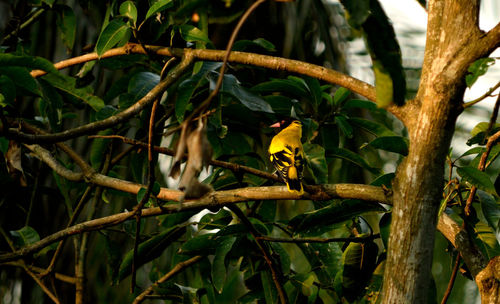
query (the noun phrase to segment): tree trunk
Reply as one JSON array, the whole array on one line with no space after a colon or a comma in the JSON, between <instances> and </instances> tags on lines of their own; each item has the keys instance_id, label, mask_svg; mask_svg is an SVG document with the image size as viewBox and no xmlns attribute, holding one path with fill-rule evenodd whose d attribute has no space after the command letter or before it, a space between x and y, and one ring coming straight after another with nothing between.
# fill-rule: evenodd
<instances>
[{"instance_id":1,"label":"tree trunk","mask_svg":"<svg viewBox=\"0 0 500 304\"><path fill-rule=\"evenodd\" d=\"M444 167L446 157L454 130L456 119L462 110L462 102L465 89L464 79L468 66L475 60L488 54L499 43L490 41L499 34L485 35L478 29L479 0L436 0L428 2L428 25L425 54L420 86L416 98L405 105L410 115L406 115L403 122L409 130L410 146L408 157L398 167L394 184L394 204L387 259L384 274L383 303L426 303L429 286L438 208L442 196Z\"/></svg>"}]
</instances>

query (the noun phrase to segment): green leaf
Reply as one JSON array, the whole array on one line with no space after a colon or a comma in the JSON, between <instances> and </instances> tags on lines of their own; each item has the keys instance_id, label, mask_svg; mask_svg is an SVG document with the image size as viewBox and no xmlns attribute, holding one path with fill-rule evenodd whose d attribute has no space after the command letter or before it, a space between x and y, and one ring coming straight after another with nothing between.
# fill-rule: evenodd
<instances>
[{"instance_id":1,"label":"green leaf","mask_svg":"<svg viewBox=\"0 0 500 304\"><path fill-rule=\"evenodd\" d=\"M335 122L344 135L344 136L348 138L352 138L353 136L353 129L351 125L350 125L348 121L344 116L340 115L336 115L335 118Z\"/></svg>"},{"instance_id":2,"label":"green leaf","mask_svg":"<svg viewBox=\"0 0 500 304\"><path fill-rule=\"evenodd\" d=\"M310 94L309 100L311 101L312 107L315 113L316 112L317 112L318 107L320 104L322 100L322 92L319 81L315 78L310 77L306 76L304 79Z\"/></svg>"},{"instance_id":3,"label":"green leaf","mask_svg":"<svg viewBox=\"0 0 500 304\"><path fill-rule=\"evenodd\" d=\"M250 47L255 46L257 46L266 50L272 52L276 51L274 44L263 38L258 38L252 41L250 40L240 40L235 42L233 46L232 51L243 51Z\"/></svg>"},{"instance_id":4,"label":"green leaf","mask_svg":"<svg viewBox=\"0 0 500 304\"><path fill-rule=\"evenodd\" d=\"M167 247L180 238L185 233L187 228L182 226L180 227L172 227L149 239L139 244L137 251L137 260L136 269L148 262L159 257ZM118 277L118 281L120 281L131 274L133 259L133 250L130 250L125 256L120 266Z\"/></svg>"},{"instance_id":5,"label":"green leaf","mask_svg":"<svg viewBox=\"0 0 500 304\"><path fill-rule=\"evenodd\" d=\"M100 35L97 41L96 47L95 49L99 57L107 51L117 45L129 33L130 29L126 23L119 19L114 19L106 26Z\"/></svg>"},{"instance_id":6,"label":"green leaf","mask_svg":"<svg viewBox=\"0 0 500 304\"><path fill-rule=\"evenodd\" d=\"M482 211L489 225L494 231L498 231L500 220L500 205L491 194L485 192L478 189L477 193L481 206Z\"/></svg>"},{"instance_id":7,"label":"green leaf","mask_svg":"<svg viewBox=\"0 0 500 304\"><path fill-rule=\"evenodd\" d=\"M466 181L480 189L492 194L498 195L496 192L494 185L487 173L481 171L476 168L467 166L468 167L461 167L457 168L457 173L462 177L463 181Z\"/></svg>"},{"instance_id":8,"label":"green leaf","mask_svg":"<svg viewBox=\"0 0 500 304\"><path fill-rule=\"evenodd\" d=\"M147 189L143 187L142 186L138 192L136 197L137 203L140 203L144 197L147 191Z\"/></svg>"},{"instance_id":9,"label":"green leaf","mask_svg":"<svg viewBox=\"0 0 500 304\"><path fill-rule=\"evenodd\" d=\"M25 67L31 70L38 69L43 70L47 72L57 72L57 70L51 62L41 57L30 56L22 55L22 56L3 53L0 53L0 67L14 66Z\"/></svg>"},{"instance_id":10,"label":"green leaf","mask_svg":"<svg viewBox=\"0 0 500 304\"><path fill-rule=\"evenodd\" d=\"M151 5L146 14L145 20L149 19L152 16L174 5L172 0L158 0Z\"/></svg>"},{"instance_id":11,"label":"green leaf","mask_svg":"<svg viewBox=\"0 0 500 304\"><path fill-rule=\"evenodd\" d=\"M227 254L231 249L233 245L236 240L236 237L222 237L219 242L219 244L216 249L211 271L212 281L218 293L222 293L224 285L226 278L226 274L225 259Z\"/></svg>"},{"instance_id":12,"label":"green leaf","mask_svg":"<svg viewBox=\"0 0 500 304\"><path fill-rule=\"evenodd\" d=\"M3 108L4 107L8 105L13 106L14 106L14 102L16 95L16 87L13 81L8 77L4 75L0 75L0 92L4 98L1 103Z\"/></svg>"},{"instance_id":13,"label":"green leaf","mask_svg":"<svg viewBox=\"0 0 500 304\"><path fill-rule=\"evenodd\" d=\"M120 6L119 11L122 16L125 16L134 22L133 23L134 25L137 21L137 9L133 1L124 1Z\"/></svg>"},{"instance_id":14,"label":"green leaf","mask_svg":"<svg viewBox=\"0 0 500 304\"><path fill-rule=\"evenodd\" d=\"M185 255L194 255L207 254L205 255L213 254L217 248L219 244L218 239L217 241L214 233L206 233L208 234L203 234L192 238L185 242L179 250L179 253Z\"/></svg>"},{"instance_id":15,"label":"green leaf","mask_svg":"<svg viewBox=\"0 0 500 304\"><path fill-rule=\"evenodd\" d=\"M347 149L343 148L331 148L333 149L327 151L327 155L325 155L329 158L339 158L344 160L349 161L361 167L362 168L367 170L376 175L380 174L380 169L373 167L364 159L359 155Z\"/></svg>"},{"instance_id":16,"label":"green leaf","mask_svg":"<svg viewBox=\"0 0 500 304\"><path fill-rule=\"evenodd\" d=\"M492 258L500 255L500 246L496 237L495 233L491 227L482 222L477 222L473 227L475 235L478 238L474 240L478 246L487 257L487 260L491 260Z\"/></svg>"},{"instance_id":17,"label":"green leaf","mask_svg":"<svg viewBox=\"0 0 500 304\"><path fill-rule=\"evenodd\" d=\"M309 97L307 90L304 86L294 81L287 79L274 79L267 82L260 83L253 87L252 91L259 93L266 93L285 92L290 94L296 96L307 98Z\"/></svg>"},{"instance_id":18,"label":"green leaf","mask_svg":"<svg viewBox=\"0 0 500 304\"><path fill-rule=\"evenodd\" d=\"M388 212L381 217L379 222L380 234L383 243L386 250L387 250L388 246L388 241L390 233L390 227L392 215L392 213Z\"/></svg>"},{"instance_id":19,"label":"green leaf","mask_svg":"<svg viewBox=\"0 0 500 304\"><path fill-rule=\"evenodd\" d=\"M60 131L62 127L62 120L63 100L61 96L54 87L48 82L42 78L38 80L38 81L42 89L43 102L40 102L41 110L41 115L45 114L48 118L51 128L55 131Z\"/></svg>"},{"instance_id":20,"label":"green leaf","mask_svg":"<svg viewBox=\"0 0 500 304\"><path fill-rule=\"evenodd\" d=\"M276 288L271 276L267 270L263 271L261 271L260 274L262 284L262 288L264 292L265 303L271 304L272 303L277 303L278 301L278 296Z\"/></svg>"},{"instance_id":21,"label":"green leaf","mask_svg":"<svg viewBox=\"0 0 500 304\"><path fill-rule=\"evenodd\" d=\"M312 232L319 233L314 229L318 226L323 227L348 220L354 217L367 212L385 212L386 210L380 205L366 202L359 200L345 200L340 202L336 201L328 206L320 209L298 215L290 220L289 225L296 233L308 233Z\"/></svg>"},{"instance_id":22,"label":"green leaf","mask_svg":"<svg viewBox=\"0 0 500 304\"><path fill-rule=\"evenodd\" d=\"M179 29L181 36L185 41L190 42L200 41L202 42L211 43L211 42L207 35L202 31L198 28L192 25L187 24L179 25Z\"/></svg>"},{"instance_id":23,"label":"green leaf","mask_svg":"<svg viewBox=\"0 0 500 304\"><path fill-rule=\"evenodd\" d=\"M76 88L75 85L75 79L71 77L65 76L61 74L55 74L51 73L44 76L42 78L61 91L75 98L79 99L83 101L89 105L97 112L104 107L104 101L98 97L92 94L92 87Z\"/></svg>"},{"instance_id":24,"label":"green leaf","mask_svg":"<svg viewBox=\"0 0 500 304\"><path fill-rule=\"evenodd\" d=\"M384 137L379 137L370 142L369 145L377 149L385 150L391 152L397 153L407 157L408 153L408 143L406 138L399 136L382 136Z\"/></svg>"},{"instance_id":25,"label":"green leaf","mask_svg":"<svg viewBox=\"0 0 500 304\"><path fill-rule=\"evenodd\" d=\"M36 230L29 226L24 226L24 227L18 230L14 231L10 231L10 234L14 237L14 241L17 247L22 247L38 242L40 239L39 235Z\"/></svg>"},{"instance_id":26,"label":"green leaf","mask_svg":"<svg viewBox=\"0 0 500 304\"><path fill-rule=\"evenodd\" d=\"M352 117L348 119L350 123L358 127L363 129L368 132L378 137L389 136L397 136L397 134L395 133L387 127L377 122L360 118Z\"/></svg>"},{"instance_id":27,"label":"green leaf","mask_svg":"<svg viewBox=\"0 0 500 304\"><path fill-rule=\"evenodd\" d=\"M226 74L224 76L223 83L221 88L221 92L229 94L237 99L246 107L251 110L254 111L270 113L274 113L270 105L266 101L256 94L245 88L241 86L240 82L236 78L234 75ZM210 85L211 89L215 88L215 84L219 74L216 72L212 72L208 74L210 81Z\"/></svg>"},{"instance_id":28,"label":"green leaf","mask_svg":"<svg viewBox=\"0 0 500 304\"><path fill-rule=\"evenodd\" d=\"M58 28L61 33L62 40L65 45L69 50L73 49L74 44L75 40L77 24L76 26L76 18L72 8L66 5L57 5L56 10L58 14L57 16L56 23Z\"/></svg>"},{"instance_id":29,"label":"green leaf","mask_svg":"<svg viewBox=\"0 0 500 304\"><path fill-rule=\"evenodd\" d=\"M30 73L27 68L18 66L9 66L5 67L0 67L0 74L8 77L12 80L18 89L17 91L26 91L34 95L38 96L41 94L38 87L37 83Z\"/></svg>"},{"instance_id":30,"label":"green leaf","mask_svg":"<svg viewBox=\"0 0 500 304\"><path fill-rule=\"evenodd\" d=\"M205 215L200 219L198 224L199 230L208 229L206 230L217 229L221 229L227 226L231 222L233 218L231 212L228 211L224 209L221 209L220 211L215 214L209 213Z\"/></svg>"},{"instance_id":31,"label":"green leaf","mask_svg":"<svg viewBox=\"0 0 500 304\"><path fill-rule=\"evenodd\" d=\"M400 47L391 23L380 4L377 0L364 1L354 0L342 0L341 2L348 11L349 19L356 18L352 21L348 21L355 27L361 29L371 58L375 76L377 105L383 108L392 103L399 105L405 104L406 82L402 63Z\"/></svg>"},{"instance_id":32,"label":"green leaf","mask_svg":"<svg viewBox=\"0 0 500 304\"><path fill-rule=\"evenodd\" d=\"M465 156L479 154L483 153L485 150L485 148L481 147L475 147L473 148L472 148L463 153L460 157L461 158Z\"/></svg>"},{"instance_id":33,"label":"green leaf","mask_svg":"<svg viewBox=\"0 0 500 304\"><path fill-rule=\"evenodd\" d=\"M149 72L141 72L136 74L130 79L128 87L128 93L132 94L134 97L133 99L136 101L142 98L158 84L160 80L160 76L156 74Z\"/></svg>"},{"instance_id":34,"label":"green leaf","mask_svg":"<svg viewBox=\"0 0 500 304\"><path fill-rule=\"evenodd\" d=\"M328 172L328 168L325 156L325 150L322 146L315 144L311 144L307 143L303 145L305 154L306 156L307 162L311 168L314 174L315 182L318 184L323 184L327 182Z\"/></svg>"},{"instance_id":35,"label":"green leaf","mask_svg":"<svg viewBox=\"0 0 500 304\"><path fill-rule=\"evenodd\" d=\"M156 180L154 184L153 183L152 192L151 190L152 195L156 196L160 193L161 189L161 186L160 185Z\"/></svg>"},{"instance_id":36,"label":"green leaf","mask_svg":"<svg viewBox=\"0 0 500 304\"><path fill-rule=\"evenodd\" d=\"M347 299L349 301L353 301L363 292L376 264L378 250L377 245L372 241L364 243L350 243L347 247L342 257L342 264L343 268L342 275L342 282L343 294Z\"/></svg>"},{"instance_id":37,"label":"green leaf","mask_svg":"<svg viewBox=\"0 0 500 304\"><path fill-rule=\"evenodd\" d=\"M496 61L492 58L482 58L475 61L469 66L468 71L470 74L466 75L466 83L469 88L476 82L478 78L486 73L490 66L494 65Z\"/></svg>"},{"instance_id":38,"label":"green leaf","mask_svg":"<svg viewBox=\"0 0 500 304\"><path fill-rule=\"evenodd\" d=\"M338 106L342 105L347 99L349 96L351 92L347 89L343 87L340 87L335 91L333 100L335 105Z\"/></svg>"},{"instance_id":39,"label":"green leaf","mask_svg":"<svg viewBox=\"0 0 500 304\"><path fill-rule=\"evenodd\" d=\"M344 104L342 107L343 110L355 108L366 109L371 111L375 111L379 110L377 107L376 103L370 101L357 99L348 99Z\"/></svg>"}]
</instances>

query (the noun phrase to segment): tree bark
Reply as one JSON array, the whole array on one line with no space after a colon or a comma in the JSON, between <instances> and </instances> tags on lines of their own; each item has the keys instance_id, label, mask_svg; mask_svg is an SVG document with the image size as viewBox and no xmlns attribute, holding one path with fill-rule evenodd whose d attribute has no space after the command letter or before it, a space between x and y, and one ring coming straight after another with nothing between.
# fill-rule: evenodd
<instances>
[{"instance_id":1,"label":"tree bark","mask_svg":"<svg viewBox=\"0 0 500 304\"><path fill-rule=\"evenodd\" d=\"M445 158L448 152L456 120L462 109L462 103L465 86L464 78L468 67L475 60L488 54L499 43L485 40L486 35L478 29L479 0L436 0L428 2L428 25L425 54L420 86L416 98L405 105L412 114L403 121L408 129L410 140L409 156L398 167L393 187L394 193L393 199L394 204L387 259L384 274L383 303L426 303L429 286L438 207L442 196Z\"/></svg>"}]
</instances>

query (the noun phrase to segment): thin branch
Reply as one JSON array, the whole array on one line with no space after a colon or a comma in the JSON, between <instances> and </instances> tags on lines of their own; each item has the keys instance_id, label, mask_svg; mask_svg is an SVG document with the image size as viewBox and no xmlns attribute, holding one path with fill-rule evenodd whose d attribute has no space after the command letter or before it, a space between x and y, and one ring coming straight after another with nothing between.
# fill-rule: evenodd
<instances>
[{"instance_id":1,"label":"thin branch","mask_svg":"<svg viewBox=\"0 0 500 304\"><path fill-rule=\"evenodd\" d=\"M43 135L35 134L29 134L19 131L15 128L11 128L7 130L7 136L15 139L21 142L30 143L35 143L40 142L47 143L60 142L83 135L92 133L109 128L130 119L149 105L157 98L173 83L178 80L185 70L191 65L195 58L189 53L186 54L178 65L170 71L165 80L161 81L142 98L133 105L121 112L108 118L57 133Z\"/></svg>"},{"instance_id":2,"label":"thin branch","mask_svg":"<svg viewBox=\"0 0 500 304\"><path fill-rule=\"evenodd\" d=\"M478 165L478 169L481 171L484 171L486 167L486 163L488 156L490 153L492 148L500 138L500 131L497 132L489 137L486 145L486 149L481 156L480 161ZM471 212L472 204L474 198L477 190L477 186L472 186L470 192L470 193L466 202L465 211L466 216L469 216L470 212Z\"/></svg>"},{"instance_id":3,"label":"thin branch","mask_svg":"<svg viewBox=\"0 0 500 304\"><path fill-rule=\"evenodd\" d=\"M441 304L445 304L451 294L452 289L454 285L455 280L457 275L460 263L461 257L459 253L458 253L456 258L453 270L446 290L441 302Z\"/></svg>"},{"instance_id":4,"label":"thin branch","mask_svg":"<svg viewBox=\"0 0 500 304\"><path fill-rule=\"evenodd\" d=\"M184 201L182 211L193 210L201 210L207 208L220 208L224 206L240 202L256 200L281 200L300 199L329 200L335 198L354 198L387 204L391 204L390 198L382 188L378 187L360 184L332 184L326 185L311 186L321 190L316 193L303 196L302 197L289 192L285 186L257 187L250 187L238 189L221 191L214 191L199 199L190 201ZM12 261L32 254L53 243L70 236L117 225L133 217L134 212L124 212L84 222L59 231L42 239L37 242L22 248L13 253L8 253L0 255L0 262ZM173 203L158 207L146 208L141 211L141 217L148 217L179 212L178 205ZM169 190L177 194L177 202L183 192L174 190ZM162 199L163 188L157 198ZM137 185L135 193L136 195L141 186Z\"/></svg>"},{"instance_id":5,"label":"thin branch","mask_svg":"<svg viewBox=\"0 0 500 304\"><path fill-rule=\"evenodd\" d=\"M273 242L290 243L322 243L341 242L360 243L364 243L375 239L380 238L380 234L372 234L365 237L357 237L335 238L321 238L317 237L303 238L284 238L264 236L257 237L262 240Z\"/></svg>"},{"instance_id":6,"label":"thin branch","mask_svg":"<svg viewBox=\"0 0 500 304\"><path fill-rule=\"evenodd\" d=\"M209 161L211 165L228 169L236 173L240 173L240 172L253 174L253 175L272 180L280 182L282 180L276 175L250 167L238 164L213 159ZM137 140L118 135L93 135L88 138L98 138L115 139L119 139L128 144L142 147L147 149L148 144ZM165 147L153 146L154 151L163 154L173 156L174 152L173 150ZM187 158L187 154L185 157Z\"/></svg>"},{"instance_id":7,"label":"thin branch","mask_svg":"<svg viewBox=\"0 0 500 304\"><path fill-rule=\"evenodd\" d=\"M491 88L481 96L471 101L464 103L463 106L464 109L472 106L488 97L490 97L493 92L497 90L500 86L500 80L496 85Z\"/></svg>"},{"instance_id":8,"label":"thin branch","mask_svg":"<svg viewBox=\"0 0 500 304\"><path fill-rule=\"evenodd\" d=\"M74 277L58 273L55 273L54 276L56 279L66 283L73 284L75 284L76 280ZM34 266L27 266L30 270L38 274L40 277L42 273L46 271L44 270L46 269ZM8 262L0 265L5 265L19 267L23 268L25 266L24 262Z\"/></svg>"},{"instance_id":9,"label":"thin branch","mask_svg":"<svg viewBox=\"0 0 500 304\"><path fill-rule=\"evenodd\" d=\"M133 304L137 304L143 302L146 297L147 296L152 293L154 289L171 278L171 277L180 272L186 268L196 263L201 259L204 257L202 256L194 256L194 257L179 263L166 274L153 284L150 286L134 299Z\"/></svg>"},{"instance_id":10,"label":"thin branch","mask_svg":"<svg viewBox=\"0 0 500 304\"><path fill-rule=\"evenodd\" d=\"M45 11L45 9L43 8L41 8L37 10L31 15L32 16L20 25L20 26L10 33L3 38L3 41L7 41L12 37L18 34L18 32L22 30L38 19Z\"/></svg>"},{"instance_id":11,"label":"thin branch","mask_svg":"<svg viewBox=\"0 0 500 304\"><path fill-rule=\"evenodd\" d=\"M228 58L228 62L233 63L237 63L262 67L274 70L281 70L313 77L326 82L344 87L359 95L363 96L372 101L376 101L376 96L375 87L365 82L328 68L300 61L271 56L252 53L232 51ZM161 56L177 57L181 57L188 54L199 60L212 61L222 61L227 51L220 50L198 49L182 49L147 45L147 49ZM124 46L110 50L102 54L101 58L107 58L132 54L147 54L140 44L129 43ZM53 65L58 69L63 69L75 65L100 59L96 52L64 60ZM405 107L390 106L386 109L402 120L407 115ZM46 72L41 70L35 70L30 73L34 77L38 77L46 74Z\"/></svg>"},{"instance_id":12,"label":"thin branch","mask_svg":"<svg viewBox=\"0 0 500 304\"><path fill-rule=\"evenodd\" d=\"M35 274L25 265L24 264L24 269L33 279L47 295L54 303L59 304L60 302L58 298L49 290L36 274Z\"/></svg>"},{"instance_id":13,"label":"thin branch","mask_svg":"<svg viewBox=\"0 0 500 304\"><path fill-rule=\"evenodd\" d=\"M219 91L222 86L224 75L227 65L228 60L231 53L231 50L235 41L236 37L239 32L241 28L252 12L261 4L267 0L257 0L248 8L239 20L232 33L227 45L220 70L219 76L217 80L216 85L214 89L209 95L207 99L203 101L201 105L190 114L185 120L186 123L189 124L193 118L204 112L208 107L213 98L217 95Z\"/></svg>"}]
</instances>

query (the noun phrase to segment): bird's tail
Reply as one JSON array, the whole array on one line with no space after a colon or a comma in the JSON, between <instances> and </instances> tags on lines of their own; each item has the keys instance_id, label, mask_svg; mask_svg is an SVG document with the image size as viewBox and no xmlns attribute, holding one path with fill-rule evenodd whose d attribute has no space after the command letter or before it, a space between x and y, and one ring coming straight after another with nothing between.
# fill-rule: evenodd
<instances>
[{"instance_id":1,"label":"bird's tail","mask_svg":"<svg viewBox=\"0 0 500 304\"><path fill-rule=\"evenodd\" d=\"M289 192L295 193L295 192L301 195L304 193L303 186L300 180L297 170L297 168L293 166L289 168L286 181L287 187Z\"/></svg>"}]
</instances>

